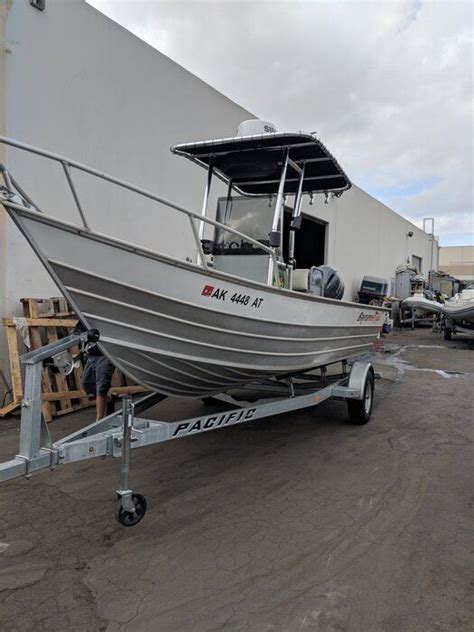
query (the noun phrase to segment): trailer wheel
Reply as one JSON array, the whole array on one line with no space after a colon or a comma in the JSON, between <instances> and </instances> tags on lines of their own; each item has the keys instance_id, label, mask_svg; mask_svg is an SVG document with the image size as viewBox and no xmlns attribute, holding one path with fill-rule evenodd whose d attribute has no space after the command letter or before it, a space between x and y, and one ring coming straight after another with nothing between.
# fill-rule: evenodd
<instances>
[{"instance_id":1,"label":"trailer wheel","mask_svg":"<svg viewBox=\"0 0 474 632\"><path fill-rule=\"evenodd\" d=\"M347 400L349 421L353 424L358 425L365 425L370 419L372 411L374 395L374 376L372 370L368 371L364 387L364 396L362 400L351 399Z\"/></svg>"},{"instance_id":2,"label":"trailer wheel","mask_svg":"<svg viewBox=\"0 0 474 632\"><path fill-rule=\"evenodd\" d=\"M444 340L450 341L452 338L452 329L450 328L445 328L444 333Z\"/></svg>"},{"instance_id":3,"label":"trailer wheel","mask_svg":"<svg viewBox=\"0 0 474 632\"><path fill-rule=\"evenodd\" d=\"M115 516L119 523L126 527L135 526L144 517L146 510L146 506L147 506L145 497L135 492L132 496L132 501L135 508L135 512L131 512L124 509L121 498L117 499L115 510Z\"/></svg>"}]
</instances>

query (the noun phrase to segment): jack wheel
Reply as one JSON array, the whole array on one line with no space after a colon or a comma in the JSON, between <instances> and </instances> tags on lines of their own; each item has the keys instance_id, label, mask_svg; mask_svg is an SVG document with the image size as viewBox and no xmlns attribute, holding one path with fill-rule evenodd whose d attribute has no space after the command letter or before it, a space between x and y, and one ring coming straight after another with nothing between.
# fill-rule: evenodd
<instances>
[{"instance_id":1,"label":"jack wheel","mask_svg":"<svg viewBox=\"0 0 474 632\"><path fill-rule=\"evenodd\" d=\"M362 400L351 399L347 400L349 421L353 424L358 425L365 425L370 419L373 407L374 393L374 387L375 387L373 371L369 371L367 375L364 387L364 396Z\"/></svg>"},{"instance_id":2,"label":"jack wheel","mask_svg":"<svg viewBox=\"0 0 474 632\"><path fill-rule=\"evenodd\" d=\"M444 340L446 340L448 341L452 339L452 329L450 328L445 328L444 333Z\"/></svg>"},{"instance_id":3,"label":"jack wheel","mask_svg":"<svg viewBox=\"0 0 474 632\"><path fill-rule=\"evenodd\" d=\"M141 521L145 514L147 505L145 497L135 492L132 496L132 501L135 508L135 512L131 512L124 509L122 503L122 499L119 497L116 503L115 512L115 516L119 523L126 527L134 526Z\"/></svg>"}]
</instances>

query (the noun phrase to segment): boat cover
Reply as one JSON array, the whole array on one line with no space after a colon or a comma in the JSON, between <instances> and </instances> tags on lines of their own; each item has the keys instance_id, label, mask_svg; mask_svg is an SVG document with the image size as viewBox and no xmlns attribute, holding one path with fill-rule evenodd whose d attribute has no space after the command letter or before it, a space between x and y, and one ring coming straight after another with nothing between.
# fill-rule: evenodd
<instances>
[{"instance_id":1,"label":"boat cover","mask_svg":"<svg viewBox=\"0 0 474 632\"><path fill-rule=\"evenodd\" d=\"M311 134L299 132L292 133L286 132L236 137L214 140L185 143L171 147L172 152L186 157L207 169L211 161L216 175L226 182L232 180L233 186L244 195L270 195L277 194L283 161L287 149L291 160L300 166L305 162L305 175L303 183L303 193L342 192L352 187L350 181L336 160L319 139ZM289 195L297 192L300 173L289 164L287 173L284 192Z\"/></svg>"}]
</instances>

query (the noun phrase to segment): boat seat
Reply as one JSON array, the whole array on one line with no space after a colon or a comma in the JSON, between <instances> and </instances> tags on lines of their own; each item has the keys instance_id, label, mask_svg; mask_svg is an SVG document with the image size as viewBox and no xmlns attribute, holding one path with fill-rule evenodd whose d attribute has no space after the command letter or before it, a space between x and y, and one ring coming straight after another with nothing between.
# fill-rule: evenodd
<instances>
[{"instance_id":1,"label":"boat seat","mask_svg":"<svg viewBox=\"0 0 474 632\"><path fill-rule=\"evenodd\" d=\"M295 291L304 292L308 292L309 288L308 287L308 279L310 271L309 269L294 269L292 275L292 289Z\"/></svg>"}]
</instances>

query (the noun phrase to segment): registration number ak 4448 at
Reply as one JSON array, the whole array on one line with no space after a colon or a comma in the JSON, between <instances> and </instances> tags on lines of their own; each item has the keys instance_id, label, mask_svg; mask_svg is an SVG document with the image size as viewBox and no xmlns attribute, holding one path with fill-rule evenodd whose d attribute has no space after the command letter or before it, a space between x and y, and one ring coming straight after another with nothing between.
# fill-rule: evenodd
<instances>
[{"instance_id":1,"label":"registration number ak 4448 at","mask_svg":"<svg viewBox=\"0 0 474 632\"><path fill-rule=\"evenodd\" d=\"M221 301L227 301L233 304L238 305L249 306L258 309L260 308L264 300L262 297L252 297L251 295L234 292L233 294L230 294L229 290L209 285L205 285L200 295Z\"/></svg>"}]
</instances>

